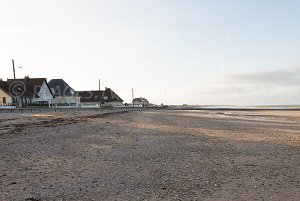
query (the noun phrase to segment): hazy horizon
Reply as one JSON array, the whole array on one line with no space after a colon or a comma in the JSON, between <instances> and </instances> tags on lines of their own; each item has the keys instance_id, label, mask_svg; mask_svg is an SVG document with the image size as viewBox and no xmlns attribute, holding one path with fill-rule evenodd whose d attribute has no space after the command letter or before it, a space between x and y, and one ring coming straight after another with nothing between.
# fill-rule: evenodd
<instances>
[{"instance_id":1,"label":"hazy horizon","mask_svg":"<svg viewBox=\"0 0 300 201\"><path fill-rule=\"evenodd\" d=\"M300 105L300 12L299 14L300 2L295 0L279 1L267 0L263 1L211 0L188 0L184 1L160 0L147 1L143 0L84 0L51 0L39 1L14 0L8 1L0 0L0 79L13 78L11 59L15 59L15 65L24 67L15 69L18 79L25 76L36 77L44 77L48 79L63 79L76 90L97 90L99 77L103 83L102 87L110 87L126 102L131 102L131 88L135 89L135 97L144 97L157 104L242 105Z\"/></svg>"}]
</instances>

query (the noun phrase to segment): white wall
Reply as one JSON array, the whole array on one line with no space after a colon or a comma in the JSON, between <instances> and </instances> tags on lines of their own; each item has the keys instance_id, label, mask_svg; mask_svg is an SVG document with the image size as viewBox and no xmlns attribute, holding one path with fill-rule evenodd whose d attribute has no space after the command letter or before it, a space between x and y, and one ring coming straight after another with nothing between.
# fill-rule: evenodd
<instances>
[{"instance_id":1,"label":"white wall","mask_svg":"<svg viewBox=\"0 0 300 201\"><path fill-rule=\"evenodd\" d=\"M107 106L120 107L125 105L121 102L110 102L106 103L107 102L103 103L102 102L101 106ZM84 107L99 107L99 102L92 102L86 103L88 102L81 102L83 103L79 103Z\"/></svg>"},{"instance_id":2,"label":"white wall","mask_svg":"<svg viewBox=\"0 0 300 201\"><path fill-rule=\"evenodd\" d=\"M0 107L1 105L5 105L3 102L3 98L6 98L6 104L11 104L12 102L12 98L6 93L1 89L0 90Z\"/></svg>"},{"instance_id":3,"label":"white wall","mask_svg":"<svg viewBox=\"0 0 300 201\"><path fill-rule=\"evenodd\" d=\"M80 102L80 97L64 96L66 97L62 96L56 96L53 100L53 102L51 103L56 104L65 104L63 103L72 104L76 104L77 107Z\"/></svg>"},{"instance_id":4,"label":"white wall","mask_svg":"<svg viewBox=\"0 0 300 201\"><path fill-rule=\"evenodd\" d=\"M41 98L34 98L34 102L45 101L47 101L49 104L52 103L53 96L45 81L44 81L43 85L42 85L40 90L38 94L38 96Z\"/></svg>"},{"instance_id":5,"label":"white wall","mask_svg":"<svg viewBox=\"0 0 300 201\"><path fill-rule=\"evenodd\" d=\"M105 106L110 106L117 107L124 106L122 102L109 102L102 105Z\"/></svg>"}]
</instances>

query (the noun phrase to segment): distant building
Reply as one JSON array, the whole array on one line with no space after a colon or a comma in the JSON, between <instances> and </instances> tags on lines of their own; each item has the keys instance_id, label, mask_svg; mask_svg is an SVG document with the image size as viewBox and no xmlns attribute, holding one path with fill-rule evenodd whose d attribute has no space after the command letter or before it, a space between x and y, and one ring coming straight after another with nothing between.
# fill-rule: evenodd
<instances>
[{"instance_id":1,"label":"distant building","mask_svg":"<svg viewBox=\"0 0 300 201\"><path fill-rule=\"evenodd\" d=\"M103 91L102 89L101 91L97 90L91 91L77 91L78 95L80 98L80 104L84 107L99 107L100 103L100 98L101 100L101 106L112 106L114 107L123 106L123 101L114 91L109 88L107 88Z\"/></svg>"},{"instance_id":2,"label":"distant building","mask_svg":"<svg viewBox=\"0 0 300 201\"><path fill-rule=\"evenodd\" d=\"M127 107L133 107L133 104L131 103L125 103L124 106Z\"/></svg>"},{"instance_id":3,"label":"distant building","mask_svg":"<svg viewBox=\"0 0 300 201\"><path fill-rule=\"evenodd\" d=\"M77 94L74 89L69 86L63 79L52 79L48 84L51 89L52 93L54 94L53 105L56 106L71 106L78 107L78 106L80 102L80 98Z\"/></svg>"},{"instance_id":4,"label":"distant building","mask_svg":"<svg viewBox=\"0 0 300 201\"><path fill-rule=\"evenodd\" d=\"M0 106L9 106L13 104L13 100L9 93L9 86L7 82L0 79Z\"/></svg>"},{"instance_id":5,"label":"distant building","mask_svg":"<svg viewBox=\"0 0 300 201\"><path fill-rule=\"evenodd\" d=\"M52 104L53 96L52 92L47 82L46 78L32 78L26 77L23 79L8 79L7 82L9 89L8 93L12 99L13 103L19 107L26 107L30 105L38 105L42 106L48 105L50 108L50 104Z\"/></svg>"},{"instance_id":6,"label":"distant building","mask_svg":"<svg viewBox=\"0 0 300 201\"><path fill-rule=\"evenodd\" d=\"M134 106L138 106L143 107L150 106L150 105L149 101L145 98L139 97L141 98L136 98L133 100L133 104Z\"/></svg>"}]
</instances>

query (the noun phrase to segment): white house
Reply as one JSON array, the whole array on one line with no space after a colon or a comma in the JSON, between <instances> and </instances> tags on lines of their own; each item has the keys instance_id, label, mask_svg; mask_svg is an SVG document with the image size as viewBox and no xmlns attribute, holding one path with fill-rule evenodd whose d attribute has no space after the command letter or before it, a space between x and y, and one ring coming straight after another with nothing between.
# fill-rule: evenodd
<instances>
[{"instance_id":1,"label":"white house","mask_svg":"<svg viewBox=\"0 0 300 201\"><path fill-rule=\"evenodd\" d=\"M35 106L50 106L54 97L52 92L47 82L46 78L32 78L26 77L23 79L8 79L7 81L9 88L9 93L12 98L14 103L18 106L20 107Z\"/></svg>"},{"instance_id":2,"label":"white house","mask_svg":"<svg viewBox=\"0 0 300 201\"><path fill-rule=\"evenodd\" d=\"M142 107L149 106L150 105L149 101L145 98L139 97L141 98L135 98L133 101L133 105L135 106Z\"/></svg>"}]
</instances>

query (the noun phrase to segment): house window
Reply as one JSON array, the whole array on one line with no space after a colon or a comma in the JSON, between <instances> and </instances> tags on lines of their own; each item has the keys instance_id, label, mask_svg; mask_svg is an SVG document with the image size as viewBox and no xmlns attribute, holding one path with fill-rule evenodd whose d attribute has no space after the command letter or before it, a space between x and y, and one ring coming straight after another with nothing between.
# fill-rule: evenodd
<instances>
[{"instance_id":1,"label":"house window","mask_svg":"<svg viewBox=\"0 0 300 201\"><path fill-rule=\"evenodd\" d=\"M2 103L5 104L6 104L6 97L3 97L2 99Z\"/></svg>"}]
</instances>

